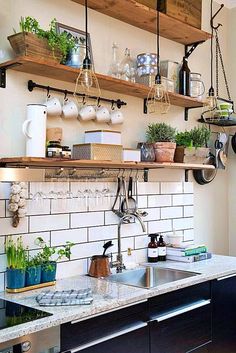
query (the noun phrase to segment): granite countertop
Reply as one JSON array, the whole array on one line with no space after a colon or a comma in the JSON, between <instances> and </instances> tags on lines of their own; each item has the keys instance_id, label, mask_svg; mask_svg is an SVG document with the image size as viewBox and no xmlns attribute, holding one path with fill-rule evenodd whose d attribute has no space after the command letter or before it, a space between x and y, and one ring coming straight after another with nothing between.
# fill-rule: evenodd
<instances>
[{"instance_id":1,"label":"granite countertop","mask_svg":"<svg viewBox=\"0 0 236 353\"><path fill-rule=\"evenodd\" d=\"M0 343L51 327L75 320L82 320L93 316L100 313L103 313L145 300L151 297L186 287L206 281L236 273L236 257L231 257L214 255L212 259L194 263L184 263L169 261L156 264L154 266L164 267L188 271L197 272L199 275L161 285L151 289L143 289L106 281L106 280L91 278L87 276L77 276L57 281L56 286L49 289L53 290L78 289L92 288L94 299L93 304L86 306L52 307L40 307L41 310L52 313L53 315L42 319L0 330ZM0 298L16 302L28 306L39 308L35 300L35 296L43 289L19 294L9 294L4 292L0 293Z\"/></svg>"}]
</instances>

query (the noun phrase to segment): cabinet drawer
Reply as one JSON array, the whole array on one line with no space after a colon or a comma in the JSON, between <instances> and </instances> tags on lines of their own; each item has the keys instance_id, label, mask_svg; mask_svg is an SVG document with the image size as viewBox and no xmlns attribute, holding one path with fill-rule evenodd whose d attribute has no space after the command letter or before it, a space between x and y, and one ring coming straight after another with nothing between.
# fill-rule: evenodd
<instances>
[{"instance_id":1,"label":"cabinet drawer","mask_svg":"<svg viewBox=\"0 0 236 353\"><path fill-rule=\"evenodd\" d=\"M92 318L84 321L72 323L66 323L61 326L61 345L62 351L68 350L95 342L95 345L97 340L106 340L113 335L117 335L121 336L122 332L135 330L137 328L144 326L147 321L147 313L148 311L147 302L142 303L128 307Z\"/></svg>"},{"instance_id":2,"label":"cabinet drawer","mask_svg":"<svg viewBox=\"0 0 236 353\"><path fill-rule=\"evenodd\" d=\"M211 298L211 291L210 282L203 283L192 286L172 292L151 298L150 298L149 302L150 306L150 319L155 316L164 312L173 310L176 308L191 304L203 300L207 300Z\"/></svg>"},{"instance_id":3,"label":"cabinet drawer","mask_svg":"<svg viewBox=\"0 0 236 353\"><path fill-rule=\"evenodd\" d=\"M172 312L172 314L160 315L157 319L150 322L151 353L185 353L195 349L211 341L211 308L210 301L202 301L202 306L198 307L195 309L191 310L191 306L188 307L189 311L185 312L187 307L182 308L183 313L181 313L181 309Z\"/></svg>"}]
</instances>

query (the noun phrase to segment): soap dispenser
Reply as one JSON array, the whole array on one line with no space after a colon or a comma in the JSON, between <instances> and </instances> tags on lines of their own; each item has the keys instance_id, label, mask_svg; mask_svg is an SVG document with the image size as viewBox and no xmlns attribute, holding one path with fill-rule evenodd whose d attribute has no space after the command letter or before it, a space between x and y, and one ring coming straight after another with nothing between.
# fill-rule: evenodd
<instances>
[{"instance_id":1,"label":"soap dispenser","mask_svg":"<svg viewBox=\"0 0 236 353\"><path fill-rule=\"evenodd\" d=\"M166 254L167 252L166 247L166 243L165 243L162 235L160 235L159 238L159 240L157 244L158 244L158 261L166 261Z\"/></svg>"},{"instance_id":2,"label":"soap dispenser","mask_svg":"<svg viewBox=\"0 0 236 353\"><path fill-rule=\"evenodd\" d=\"M151 234L148 236L152 239L151 240L148 245L148 261L149 263L153 263L158 262L158 249L157 238L158 234L154 233L155 234Z\"/></svg>"}]
</instances>

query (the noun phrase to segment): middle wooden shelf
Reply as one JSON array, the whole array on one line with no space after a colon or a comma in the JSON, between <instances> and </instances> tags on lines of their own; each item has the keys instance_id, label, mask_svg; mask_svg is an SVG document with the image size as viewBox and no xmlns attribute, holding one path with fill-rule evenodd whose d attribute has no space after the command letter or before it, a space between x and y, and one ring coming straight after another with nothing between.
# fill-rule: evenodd
<instances>
[{"instance_id":1,"label":"middle wooden shelf","mask_svg":"<svg viewBox=\"0 0 236 353\"><path fill-rule=\"evenodd\" d=\"M0 64L0 69L8 69L41 76L66 82L74 83L80 70L71 67L46 61L41 59L27 56L17 57L16 58ZM143 99L147 97L150 88L141 84L129 82L101 74L97 74L98 81L101 89L125 95L129 95ZM203 107L203 102L200 100L186 96L181 95L177 93L169 92L170 102L172 105L189 108Z\"/></svg>"}]
</instances>

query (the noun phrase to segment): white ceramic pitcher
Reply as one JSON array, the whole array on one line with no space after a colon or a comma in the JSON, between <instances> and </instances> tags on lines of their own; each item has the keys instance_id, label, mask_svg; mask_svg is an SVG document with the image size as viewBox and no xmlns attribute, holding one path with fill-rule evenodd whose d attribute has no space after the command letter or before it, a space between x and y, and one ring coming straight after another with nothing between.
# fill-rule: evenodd
<instances>
[{"instance_id":1,"label":"white ceramic pitcher","mask_svg":"<svg viewBox=\"0 0 236 353\"><path fill-rule=\"evenodd\" d=\"M22 128L23 133L26 137L26 157L45 157L46 135L46 119L47 121L46 105L38 104L27 104L27 118L24 122Z\"/></svg>"}]
</instances>

